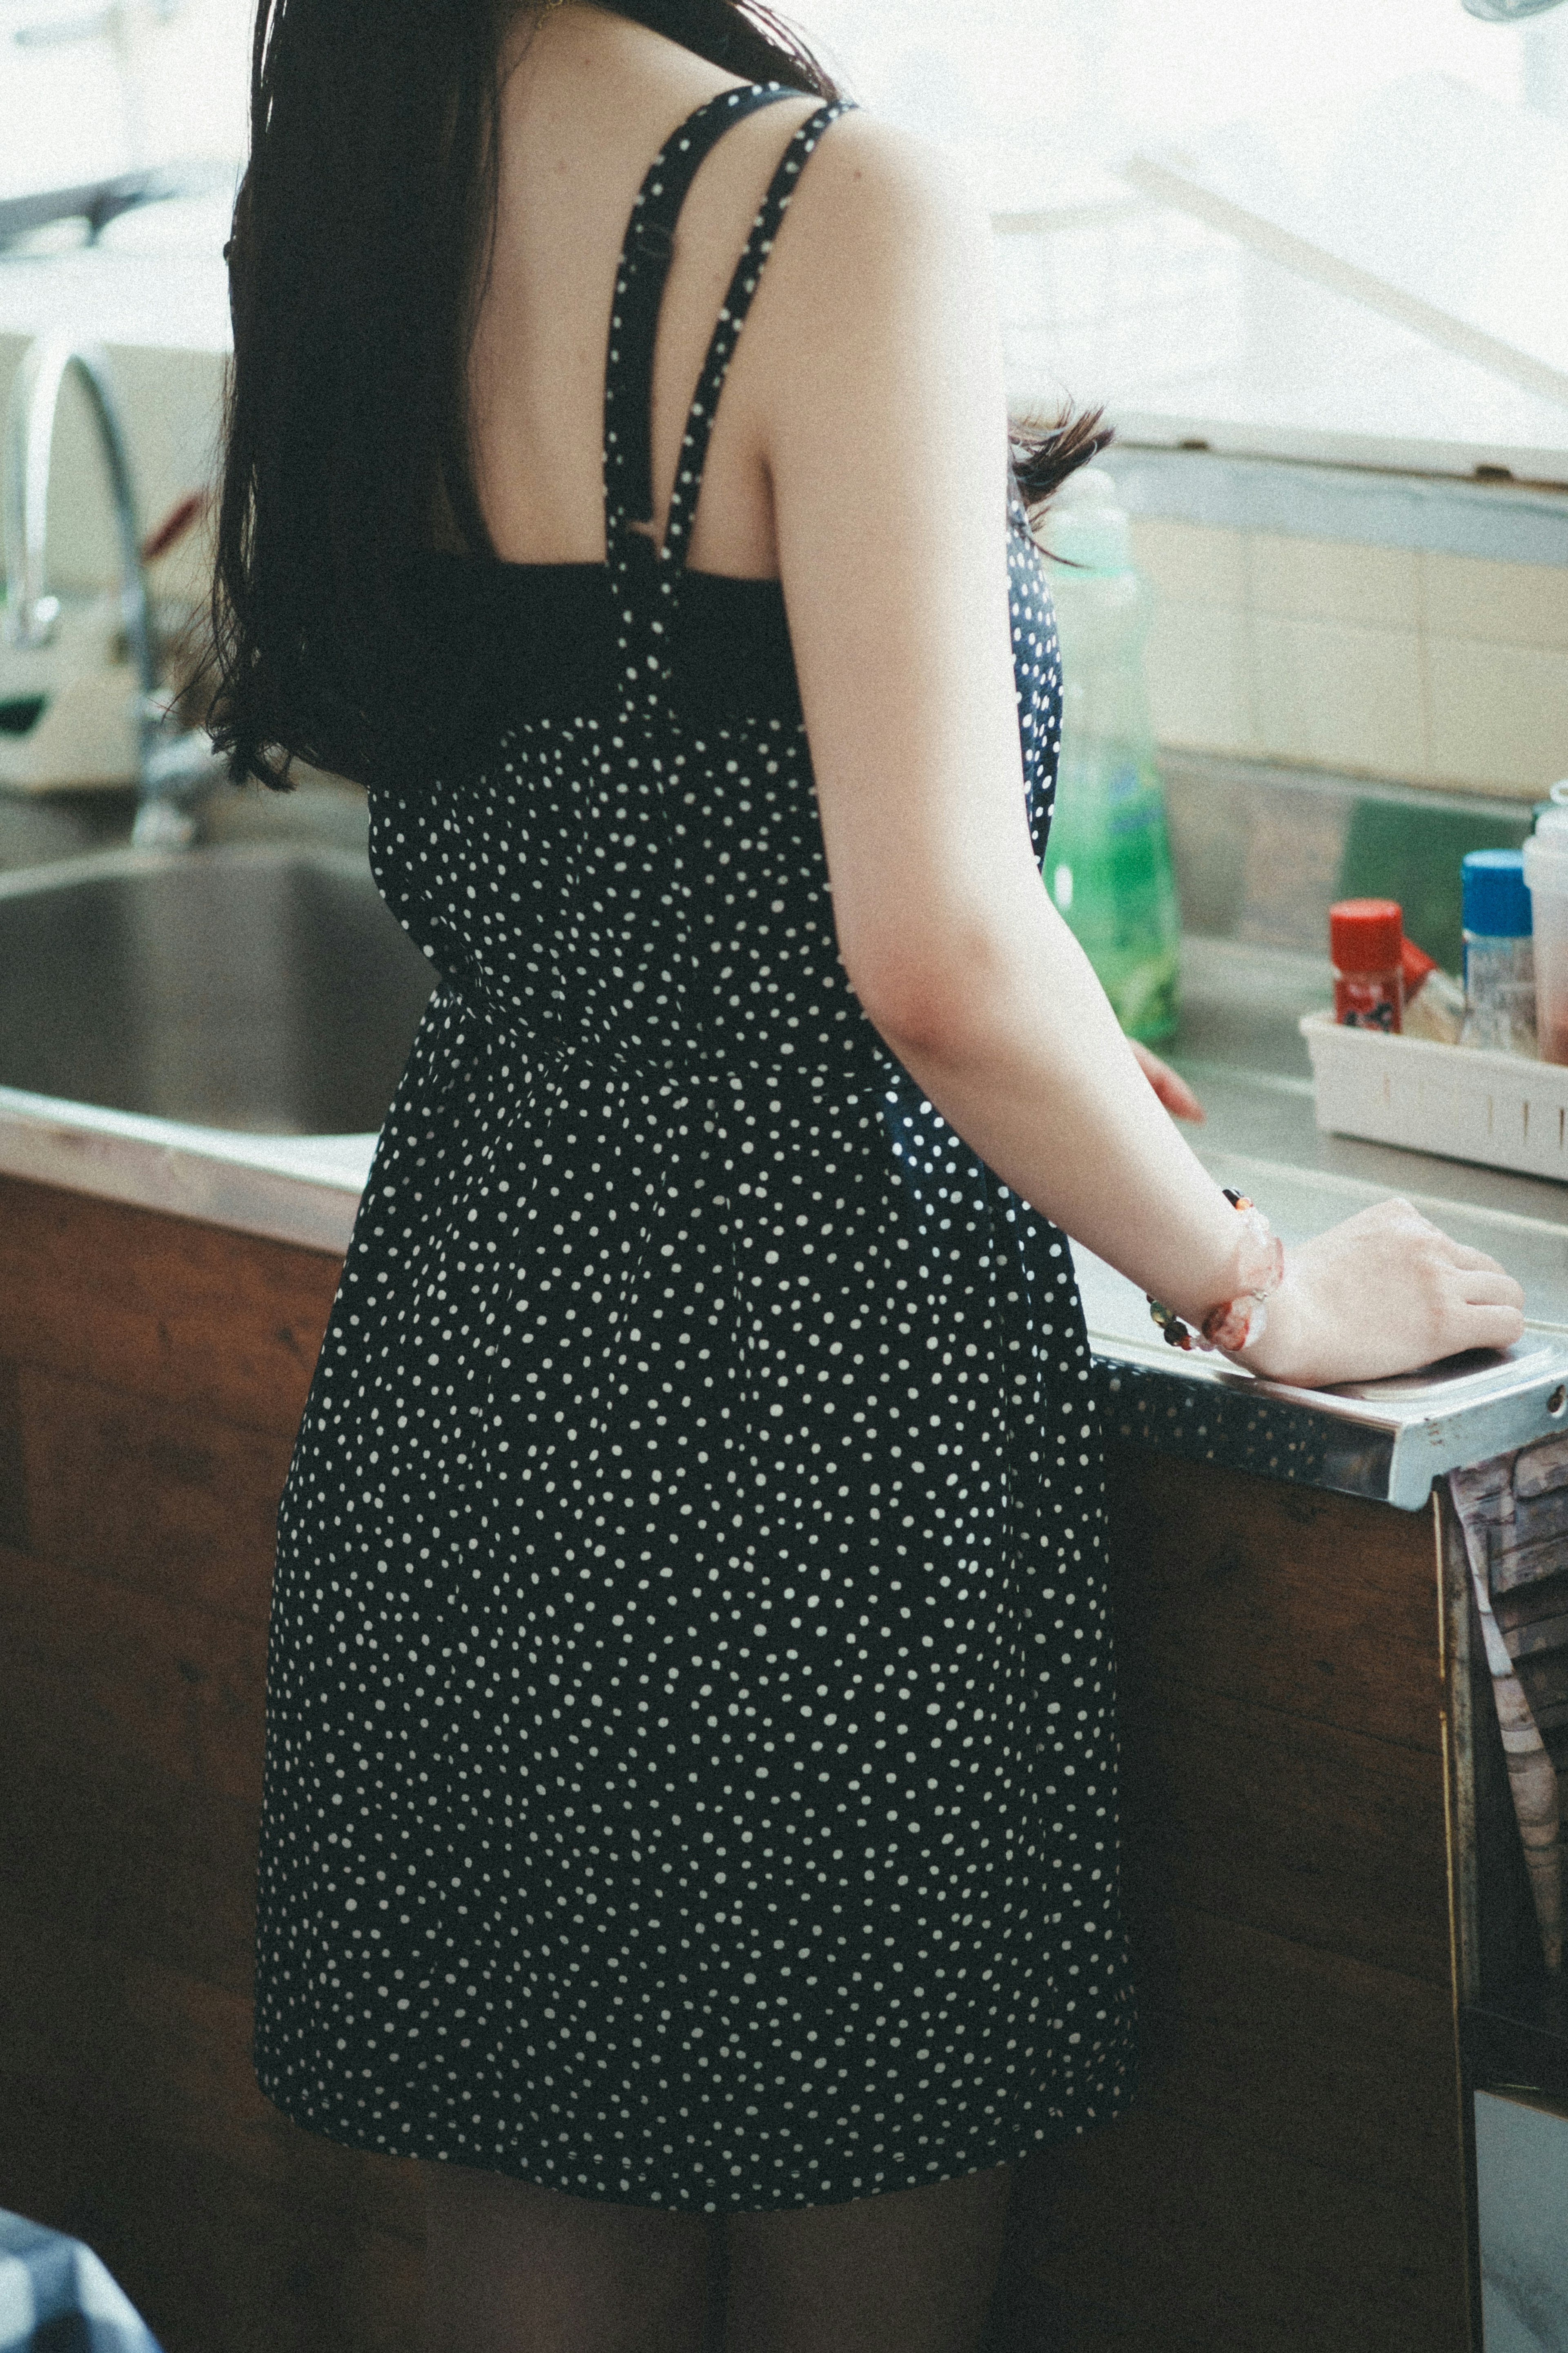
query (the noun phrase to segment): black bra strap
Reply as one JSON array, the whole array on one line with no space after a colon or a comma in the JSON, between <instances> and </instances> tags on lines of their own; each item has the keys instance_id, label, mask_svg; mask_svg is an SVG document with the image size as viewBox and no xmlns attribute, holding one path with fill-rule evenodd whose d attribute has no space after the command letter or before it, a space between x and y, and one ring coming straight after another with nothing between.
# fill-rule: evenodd
<instances>
[{"instance_id":1,"label":"black bra strap","mask_svg":"<svg viewBox=\"0 0 1568 2353\"><path fill-rule=\"evenodd\" d=\"M653 505L650 452L650 418L654 352L659 311L680 210L699 167L724 132L748 114L796 94L777 83L725 91L699 109L679 126L650 166L633 207L620 259L612 317L605 379L605 457L606 522L613 534L651 519Z\"/></svg>"}]
</instances>

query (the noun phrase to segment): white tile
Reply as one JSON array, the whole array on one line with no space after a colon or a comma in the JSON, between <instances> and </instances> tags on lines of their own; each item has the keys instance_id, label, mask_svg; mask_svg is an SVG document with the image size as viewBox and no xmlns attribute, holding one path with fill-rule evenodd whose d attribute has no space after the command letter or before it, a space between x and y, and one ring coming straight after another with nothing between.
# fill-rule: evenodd
<instances>
[{"instance_id":1,"label":"white tile","mask_svg":"<svg viewBox=\"0 0 1568 2353\"><path fill-rule=\"evenodd\" d=\"M1433 780L1475 785L1500 790L1540 792L1568 772L1568 654L1432 635L1425 640L1429 721L1429 776Z\"/></svg>"},{"instance_id":2,"label":"white tile","mask_svg":"<svg viewBox=\"0 0 1568 2353\"><path fill-rule=\"evenodd\" d=\"M1156 604L1146 649L1145 661L1156 739L1171 746L1246 754L1255 749L1251 708L1247 616L1232 607L1161 599Z\"/></svg>"},{"instance_id":3,"label":"white tile","mask_svg":"<svg viewBox=\"0 0 1568 2353\"><path fill-rule=\"evenodd\" d=\"M1157 518L1134 518L1132 524L1132 545L1135 566L1161 596L1176 602L1239 607L1247 603L1247 535L1244 532ZM1048 542L1049 522L1047 514L1045 534Z\"/></svg>"},{"instance_id":4,"label":"white tile","mask_svg":"<svg viewBox=\"0 0 1568 2353\"><path fill-rule=\"evenodd\" d=\"M1424 574L1425 628L1434 636L1568 651L1568 568L1515 564L1430 552L1422 558Z\"/></svg>"},{"instance_id":5,"label":"white tile","mask_svg":"<svg viewBox=\"0 0 1568 2353\"><path fill-rule=\"evenodd\" d=\"M1383 630L1258 613L1250 618L1255 658L1254 698L1258 744L1267 756L1394 778L1407 778L1422 773L1425 736L1419 637L1412 631Z\"/></svg>"},{"instance_id":6,"label":"white tile","mask_svg":"<svg viewBox=\"0 0 1568 2353\"><path fill-rule=\"evenodd\" d=\"M1416 629L1420 619L1420 559L1414 551L1258 532L1250 538L1251 600L1254 610L1293 617L1314 618L1384 628Z\"/></svg>"}]
</instances>

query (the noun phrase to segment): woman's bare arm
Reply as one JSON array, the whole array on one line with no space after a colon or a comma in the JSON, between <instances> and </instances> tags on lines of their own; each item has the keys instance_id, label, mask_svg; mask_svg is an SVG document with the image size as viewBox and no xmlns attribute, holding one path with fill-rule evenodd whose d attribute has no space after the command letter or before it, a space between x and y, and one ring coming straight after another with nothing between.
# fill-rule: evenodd
<instances>
[{"instance_id":1,"label":"woman's bare arm","mask_svg":"<svg viewBox=\"0 0 1568 2353\"><path fill-rule=\"evenodd\" d=\"M1239 1240L1235 1215L1157 1102L1084 955L1043 889L1026 824L1005 579L1005 406L985 220L943 164L901 136L858 116L834 126L802 179L747 332L764 424L784 583L812 753L842 960L867 1014L944 1118L1012 1188L1149 1291L1197 1318L1236 1288ZM1436 1229L1356 1232L1354 1220L1282 1295L1258 1361L1295 1378L1344 1378L1518 1336L1520 1293L1489 1261L1458 1267Z\"/></svg>"}]
</instances>

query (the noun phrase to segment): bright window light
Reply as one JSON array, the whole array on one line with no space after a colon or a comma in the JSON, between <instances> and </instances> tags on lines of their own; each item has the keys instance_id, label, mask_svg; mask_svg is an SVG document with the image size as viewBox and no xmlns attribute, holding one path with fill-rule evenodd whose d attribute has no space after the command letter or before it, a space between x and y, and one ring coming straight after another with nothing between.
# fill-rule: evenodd
<instances>
[{"instance_id":1,"label":"bright window light","mask_svg":"<svg viewBox=\"0 0 1568 2353\"><path fill-rule=\"evenodd\" d=\"M1107 404L1125 439L1458 471L1500 466L1524 479L1568 479L1568 274L1552 263L1554 223L1568 216L1568 5L1514 23L1481 23L1455 0L1315 0L1309 9L1241 0L786 0L786 9L867 106L965 158L993 216L1011 393L1019 409L1050 409L1064 396ZM251 0L0 0L0 198L186 162L231 163L243 153ZM180 233L174 206L115 225L105 248L145 247ZM188 232L206 250L218 206Z\"/></svg>"}]
</instances>

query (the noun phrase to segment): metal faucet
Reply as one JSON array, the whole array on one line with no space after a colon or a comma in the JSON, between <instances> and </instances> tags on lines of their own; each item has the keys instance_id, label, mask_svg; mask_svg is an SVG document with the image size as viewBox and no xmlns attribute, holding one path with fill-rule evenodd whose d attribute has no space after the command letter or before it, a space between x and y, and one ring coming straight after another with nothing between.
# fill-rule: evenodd
<instances>
[{"instance_id":1,"label":"metal faucet","mask_svg":"<svg viewBox=\"0 0 1568 2353\"><path fill-rule=\"evenodd\" d=\"M137 507L126 443L105 354L97 345L43 336L29 345L14 379L6 423L3 541L6 597L0 627L6 642L33 649L47 644L58 627L60 605L45 586L47 501L55 420L63 380L74 370L87 394L108 467L118 543L121 624L136 678L137 812L131 839L139 847L184 848L195 837L195 804L220 773L205 731L172 727L166 701L159 692Z\"/></svg>"}]
</instances>

